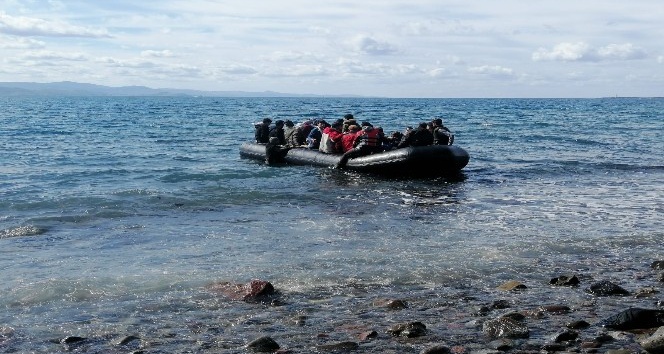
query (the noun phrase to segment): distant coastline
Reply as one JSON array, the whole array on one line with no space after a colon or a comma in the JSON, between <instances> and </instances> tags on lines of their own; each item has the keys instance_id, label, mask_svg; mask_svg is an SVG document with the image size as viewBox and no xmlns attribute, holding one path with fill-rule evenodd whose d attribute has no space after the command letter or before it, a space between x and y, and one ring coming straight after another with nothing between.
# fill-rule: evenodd
<instances>
[{"instance_id":1,"label":"distant coastline","mask_svg":"<svg viewBox=\"0 0 664 354\"><path fill-rule=\"evenodd\" d=\"M178 89L162 88L156 89L143 86L130 86L114 87L92 84L65 81L63 82L43 83L27 82L0 82L0 97L14 96L18 97L23 96L39 96L43 97L54 96L159 96L170 97L174 96L203 97L364 97L355 95L336 95L332 96L324 95L283 93L271 91L257 92L235 91L213 91Z\"/></svg>"}]
</instances>

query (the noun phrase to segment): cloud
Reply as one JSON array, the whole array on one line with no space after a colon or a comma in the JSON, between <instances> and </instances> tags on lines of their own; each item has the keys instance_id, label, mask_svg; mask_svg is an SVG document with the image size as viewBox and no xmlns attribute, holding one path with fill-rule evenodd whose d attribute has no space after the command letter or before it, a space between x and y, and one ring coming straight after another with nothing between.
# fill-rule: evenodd
<instances>
[{"instance_id":1,"label":"cloud","mask_svg":"<svg viewBox=\"0 0 664 354\"><path fill-rule=\"evenodd\" d=\"M551 51L540 47L532 56L533 61L592 61L615 60L630 60L643 59L647 57L647 53L644 49L637 47L630 43L620 44L610 44L604 47L594 48L584 42L578 42L574 43L558 43Z\"/></svg>"},{"instance_id":2,"label":"cloud","mask_svg":"<svg viewBox=\"0 0 664 354\"><path fill-rule=\"evenodd\" d=\"M146 50L141 52L141 57L150 57L157 58L172 57L175 55L169 50L156 51L154 50Z\"/></svg>"},{"instance_id":3,"label":"cloud","mask_svg":"<svg viewBox=\"0 0 664 354\"><path fill-rule=\"evenodd\" d=\"M500 66L493 66L485 65L483 66L469 67L468 70L469 73L484 75L496 78L505 78L514 76L513 69Z\"/></svg>"},{"instance_id":4,"label":"cloud","mask_svg":"<svg viewBox=\"0 0 664 354\"><path fill-rule=\"evenodd\" d=\"M16 37L12 36L13 37L0 36L0 49L37 49L45 47L45 43L41 41L36 40L29 38Z\"/></svg>"},{"instance_id":5,"label":"cloud","mask_svg":"<svg viewBox=\"0 0 664 354\"><path fill-rule=\"evenodd\" d=\"M397 52L396 48L390 44L386 42L377 40L369 36L363 35L358 35L351 40L351 44L353 49L357 52L375 56L388 55Z\"/></svg>"},{"instance_id":6,"label":"cloud","mask_svg":"<svg viewBox=\"0 0 664 354\"><path fill-rule=\"evenodd\" d=\"M84 54L80 53L69 53L49 51L34 51L28 52L24 54L23 58L27 60L32 60L55 61L87 61L88 57Z\"/></svg>"},{"instance_id":7,"label":"cloud","mask_svg":"<svg viewBox=\"0 0 664 354\"><path fill-rule=\"evenodd\" d=\"M73 25L57 21L47 21L42 19L19 16L10 16L3 12L0 12L0 32L20 36L40 36L63 37L112 37L104 30L92 29Z\"/></svg>"}]
</instances>

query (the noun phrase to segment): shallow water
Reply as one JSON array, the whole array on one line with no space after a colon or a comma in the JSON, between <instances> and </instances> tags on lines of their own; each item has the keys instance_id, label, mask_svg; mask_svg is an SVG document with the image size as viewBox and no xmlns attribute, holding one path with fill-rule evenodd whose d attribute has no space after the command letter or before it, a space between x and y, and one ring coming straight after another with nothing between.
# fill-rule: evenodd
<instances>
[{"instance_id":1,"label":"shallow water","mask_svg":"<svg viewBox=\"0 0 664 354\"><path fill-rule=\"evenodd\" d=\"M214 342L216 350L237 350L259 330L276 335L293 331L287 319L308 311L308 307L285 306L266 314L249 305L224 301L204 290L206 285L219 281L245 283L254 277L269 280L295 303L309 303L315 313L305 331L324 332L329 323L344 322L343 310L366 312L370 319L374 310L357 310L378 293L420 300L460 296L459 292L484 292L511 278L538 284L563 273L581 272L595 278L605 277L634 288L650 263L663 257L664 184L663 99L351 99L175 98L0 98L0 268L2 272L0 325L13 329L0 346L10 352L59 350L48 340L73 335L101 338L139 332L142 338L160 338L151 347L171 353ZM252 123L266 116L297 121L318 117L333 120L348 112L393 131L440 115L456 135L455 144L467 149L472 158L459 179L391 179L307 166L270 167L239 158L238 146L253 137ZM225 318L216 335L210 323ZM192 335L197 322L205 333ZM276 318L287 323L265 325ZM93 343L86 350L106 346Z\"/></svg>"}]
</instances>

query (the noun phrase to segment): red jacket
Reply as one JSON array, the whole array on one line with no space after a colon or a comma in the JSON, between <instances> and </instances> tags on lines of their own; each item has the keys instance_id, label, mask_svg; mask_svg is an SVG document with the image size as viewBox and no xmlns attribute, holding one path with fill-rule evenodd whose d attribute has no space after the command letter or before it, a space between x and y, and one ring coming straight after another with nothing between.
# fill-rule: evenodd
<instances>
[{"instance_id":1,"label":"red jacket","mask_svg":"<svg viewBox=\"0 0 664 354\"><path fill-rule=\"evenodd\" d=\"M331 127L327 127L323 130L323 134L328 134L330 139L335 143L335 150L340 152L341 150L342 152L342 138L344 134L338 130Z\"/></svg>"},{"instance_id":2,"label":"red jacket","mask_svg":"<svg viewBox=\"0 0 664 354\"><path fill-rule=\"evenodd\" d=\"M354 148L355 142L357 138L358 137L357 132L348 132L345 134L343 134L342 141L342 145L343 151L344 153Z\"/></svg>"}]
</instances>

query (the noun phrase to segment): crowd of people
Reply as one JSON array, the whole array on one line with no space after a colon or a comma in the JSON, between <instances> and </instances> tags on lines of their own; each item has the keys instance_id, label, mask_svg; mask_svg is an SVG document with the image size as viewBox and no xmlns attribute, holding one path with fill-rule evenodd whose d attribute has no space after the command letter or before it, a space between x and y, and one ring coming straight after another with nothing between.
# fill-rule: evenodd
<instances>
[{"instance_id":1,"label":"crowd of people","mask_svg":"<svg viewBox=\"0 0 664 354\"><path fill-rule=\"evenodd\" d=\"M296 125L290 120L277 120L273 126L271 118L266 118L260 123L255 124L255 142L266 144L267 158L266 162L270 163L274 162L290 148L301 147L320 151L324 153L336 154L344 153L337 166L342 169L350 158L368 155L373 153L412 146L441 145L451 145L454 140L454 136L448 128L443 125L442 119L436 118L429 122L421 122L417 128L407 127L403 133L396 131L386 135L381 127L375 126L366 121L359 123L352 114L348 114L330 124L323 119L315 120L306 120Z\"/></svg>"}]
</instances>

